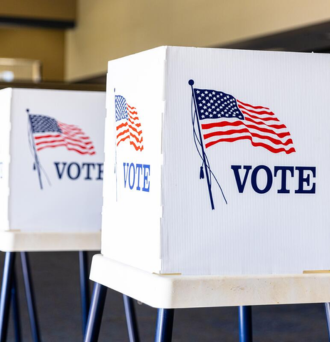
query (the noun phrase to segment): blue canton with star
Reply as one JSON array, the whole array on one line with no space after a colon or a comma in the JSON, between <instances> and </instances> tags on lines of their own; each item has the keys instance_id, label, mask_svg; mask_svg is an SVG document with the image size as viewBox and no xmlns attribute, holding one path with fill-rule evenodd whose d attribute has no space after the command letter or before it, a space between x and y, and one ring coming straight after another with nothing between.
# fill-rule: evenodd
<instances>
[{"instance_id":1,"label":"blue canton with star","mask_svg":"<svg viewBox=\"0 0 330 342\"><path fill-rule=\"evenodd\" d=\"M30 114L30 119L32 131L32 133L44 133L49 132L62 133L62 131L58 125L57 121L53 118L47 116L41 115L34 115Z\"/></svg>"},{"instance_id":2,"label":"blue canton with star","mask_svg":"<svg viewBox=\"0 0 330 342\"><path fill-rule=\"evenodd\" d=\"M123 96L119 95L116 95L115 98L115 111L116 121L122 120L124 119L128 120L128 115L127 111L126 100Z\"/></svg>"},{"instance_id":3,"label":"blue canton with star","mask_svg":"<svg viewBox=\"0 0 330 342\"><path fill-rule=\"evenodd\" d=\"M194 89L194 90L199 117L200 120L211 119L219 119L221 118L230 119L234 118L244 120L244 116L238 107L236 99L231 95L222 92L211 90L198 89Z\"/></svg>"}]
</instances>

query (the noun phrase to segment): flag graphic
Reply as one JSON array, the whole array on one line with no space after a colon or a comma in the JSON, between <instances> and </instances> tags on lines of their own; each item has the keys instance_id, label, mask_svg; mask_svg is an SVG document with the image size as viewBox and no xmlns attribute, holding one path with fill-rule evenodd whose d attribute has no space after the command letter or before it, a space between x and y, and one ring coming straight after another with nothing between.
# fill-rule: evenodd
<instances>
[{"instance_id":1,"label":"flag graphic","mask_svg":"<svg viewBox=\"0 0 330 342\"><path fill-rule=\"evenodd\" d=\"M95 149L93 143L89 137L77 126L60 122L53 118L46 116L29 114L29 118L32 136L33 134L35 148L37 152L47 148L54 148L63 146L67 148L67 150L76 152L82 155L95 155Z\"/></svg>"},{"instance_id":2,"label":"flag graphic","mask_svg":"<svg viewBox=\"0 0 330 342\"><path fill-rule=\"evenodd\" d=\"M278 153L283 152L287 154L295 152L292 139L290 133L287 128L268 107L256 106L242 102L231 95L220 91L201 89L193 89L196 104L195 103L206 149L220 142L233 142L241 140L250 140L251 144L256 147L262 147L273 153Z\"/></svg>"},{"instance_id":3,"label":"flag graphic","mask_svg":"<svg viewBox=\"0 0 330 342\"><path fill-rule=\"evenodd\" d=\"M120 95L115 95L115 106L116 128L116 142L117 146L121 143L125 141L129 141L130 145L134 147L136 151L142 151L144 147L143 146L143 139L141 125L136 108L129 105L124 97Z\"/></svg>"}]
</instances>

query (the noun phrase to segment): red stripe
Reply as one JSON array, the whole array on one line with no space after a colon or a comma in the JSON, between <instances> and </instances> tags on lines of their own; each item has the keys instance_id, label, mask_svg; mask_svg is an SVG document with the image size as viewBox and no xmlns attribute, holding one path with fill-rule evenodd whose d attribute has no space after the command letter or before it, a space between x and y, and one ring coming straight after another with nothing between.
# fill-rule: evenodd
<instances>
[{"instance_id":1,"label":"red stripe","mask_svg":"<svg viewBox=\"0 0 330 342\"><path fill-rule=\"evenodd\" d=\"M62 140L53 140L39 141L35 143L37 145L35 146L40 146L44 145L45 146L49 145L53 145L58 142L64 143L64 145L60 144L55 145L58 146L75 146L80 148L84 150L90 150L94 149L94 146L87 146L87 147L83 145L77 144L70 142L69 142L64 139L60 139Z\"/></svg>"},{"instance_id":2,"label":"red stripe","mask_svg":"<svg viewBox=\"0 0 330 342\"><path fill-rule=\"evenodd\" d=\"M95 151L91 152L89 151L83 152L77 149L68 147L66 144L62 144L64 145L49 145L37 148L37 151L40 151L46 148L54 148L62 146L64 146L68 149L66 150L74 151L82 155L86 155L86 154L90 155L94 155L96 154Z\"/></svg>"},{"instance_id":3,"label":"red stripe","mask_svg":"<svg viewBox=\"0 0 330 342\"><path fill-rule=\"evenodd\" d=\"M122 128L123 127L128 126L128 123L126 122L122 124L121 124L115 128L117 129L115 130L118 130Z\"/></svg>"},{"instance_id":4,"label":"red stripe","mask_svg":"<svg viewBox=\"0 0 330 342\"><path fill-rule=\"evenodd\" d=\"M138 150L142 151L144 147L143 146L139 146L139 147L132 141L130 141L130 145L132 145L135 149L136 151L140 151Z\"/></svg>"},{"instance_id":5,"label":"red stripe","mask_svg":"<svg viewBox=\"0 0 330 342\"><path fill-rule=\"evenodd\" d=\"M284 124L276 125L277 124L272 125L267 123L265 123L262 121L253 120L246 116L245 119L247 121L257 124L263 124L269 127L277 129L287 129L287 128Z\"/></svg>"},{"instance_id":6,"label":"red stripe","mask_svg":"<svg viewBox=\"0 0 330 342\"><path fill-rule=\"evenodd\" d=\"M89 140L91 139L87 136L79 136L79 134L71 135L64 134L62 135L68 137L72 138L76 137L77 139L82 140Z\"/></svg>"},{"instance_id":7,"label":"red stripe","mask_svg":"<svg viewBox=\"0 0 330 342\"><path fill-rule=\"evenodd\" d=\"M243 106L238 105L239 109L242 110L249 111L247 112L255 114L264 115L274 116L276 115L272 112L262 111L258 111L243 107Z\"/></svg>"},{"instance_id":8,"label":"red stripe","mask_svg":"<svg viewBox=\"0 0 330 342\"><path fill-rule=\"evenodd\" d=\"M72 140L72 141L81 143L85 145L92 144L92 141L88 138L86 138L90 140L88 141L83 141L87 139L85 139L81 140L83 139L76 139L72 137L68 136L65 135L64 138L68 140Z\"/></svg>"},{"instance_id":9,"label":"red stripe","mask_svg":"<svg viewBox=\"0 0 330 342\"><path fill-rule=\"evenodd\" d=\"M137 117L134 117L130 116L130 119L133 120L139 120L139 117L135 116Z\"/></svg>"},{"instance_id":10,"label":"red stripe","mask_svg":"<svg viewBox=\"0 0 330 342\"><path fill-rule=\"evenodd\" d=\"M131 125L129 125L129 128L136 132L139 136L140 135L142 134L142 130L140 131L139 131L134 127Z\"/></svg>"},{"instance_id":11,"label":"red stripe","mask_svg":"<svg viewBox=\"0 0 330 342\"><path fill-rule=\"evenodd\" d=\"M62 137L62 136L61 134L58 134L54 135L44 135L34 136L35 139L37 140L37 139L52 138Z\"/></svg>"},{"instance_id":12,"label":"red stripe","mask_svg":"<svg viewBox=\"0 0 330 342\"><path fill-rule=\"evenodd\" d=\"M129 134L129 130L127 130L129 129L125 130L118 134L117 137L118 138L123 135L125 134Z\"/></svg>"},{"instance_id":13,"label":"red stripe","mask_svg":"<svg viewBox=\"0 0 330 342\"><path fill-rule=\"evenodd\" d=\"M60 127L62 131L73 132L78 132L85 133L79 128L72 128L64 127Z\"/></svg>"},{"instance_id":14,"label":"red stripe","mask_svg":"<svg viewBox=\"0 0 330 342\"><path fill-rule=\"evenodd\" d=\"M242 126L255 129L261 132L266 133L275 134L275 135L280 137L280 134L282 135L283 134L287 132L282 133L277 133L276 131L269 129L259 127L254 125L246 124L242 121L235 121L233 122L223 121L221 122L217 122L209 124L202 124L202 129L210 129L218 127L225 127L230 126L235 127Z\"/></svg>"},{"instance_id":15,"label":"red stripe","mask_svg":"<svg viewBox=\"0 0 330 342\"><path fill-rule=\"evenodd\" d=\"M130 133L130 136L134 138L135 139L137 143L142 143L143 139L143 137L140 138L142 139L137 139L139 138L134 135L135 134Z\"/></svg>"},{"instance_id":16,"label":"red stripe","mask_svg":"<svg viewBox=\"0 0 330 342\"><path fill-rule=\"evenodd\" d=\"M241 110L242 113L249 116L250 117L255 119L259 119L265 121L276 121L281 122L275 117L269 117L257 116L243 110Z\"/></svg>"},{"instance_id":17,"label":"red stripe","mask_svg":"<svg viewBox=\"0 0 330 342\"><path fill-rule=\"evenodd\" d=\"M37 146L45 144L52 144L58 142L65 142L65 140L64 139L60 139L58 140L54 140L40 141L35 143L36 147Z\"/></svg>"},{"instance_id":18,"label":"red stripe","mask_svg":"<svg viewBox=\"0 0 330 342\"><path fill-rule=\"evenodd\" d=\"M285 152L286 154L290 154L296 151L295 150L292 146L291 148L287 150L283 148L276 149L272 147L269 145L259 142L255 142L253 141L251 136L242 136L237 138L219 139L205 144L206 149L207 148L216 144L220 142L233 142L239 140L250 140L252 145L256 147L262 147L270 151L271 152L276 153Z\"/></svg>"},{"instance_id":19,"label":"red stripe","mask_svg":"<svg viewBox=\"0 0 330 342\"><path fill-rule=\"evenodd\" d=\"M65 142L68 144L66 145L74 146L78 147L84 150L90 150L94 149L94 146L87 147L82 145L70 142Z\"/></svg>"},{"instance_id":20,"label":"red stripe","mask_svg":"<svg viewBox=\"0 0 330 342\"><path fill-rule=\"evenodd\" d=\"M259 106L253 106L249 104L243 102L236 99L238 104L239 104L250 107L256 109L262 109L271 110L267 107Z\"/></svg>"},{"instance_id":21,"label":"red stripe","mask_svg":"<svg viewBox=\"0 0 330 342\"><path fill-rule=\"evenodd\" d=\"M277 145L282 145L286 146L290 144L294 144L291 138L283 142L280 140L267 136L262 135L252 132L251 132L246 128L238 130L233 130L222 132L221 131L215 132L210 133L203 135L204 139L208 139L215 136L223 136L242 133L247 133L254 137L262 139L268 140Z\"/></svg>"},{"instance_id":22,"label":"red stripe","mask_svg":"<svg viewBox=\"0 0 330 342\"><path fill-rule=\"evenodd\" d=\"M124 138L122 138L118 143L117 141L117 146L122 142L128 139L129 139L130 136L128 135Z\"/></svg>"}]
</instances>

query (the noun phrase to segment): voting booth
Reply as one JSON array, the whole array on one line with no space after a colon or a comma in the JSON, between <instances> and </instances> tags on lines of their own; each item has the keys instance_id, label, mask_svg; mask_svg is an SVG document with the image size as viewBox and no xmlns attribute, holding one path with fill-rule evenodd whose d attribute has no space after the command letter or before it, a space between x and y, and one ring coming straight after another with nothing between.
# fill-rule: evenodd
<instances>
[{"instance_id":1,"label":"voting booth","mask_svg":"<svg viewBox=\"0 0 330 342\"><path fill-rule=\"evenodd\" d=\"M104 187L103 255L132 266L156 273L178 273L186 275L300 274L306 270L329 270L330 213L327 209L330 198L329 157L328 110L330 102L327 90L330 86L329 59L328 55L163 47L117 60L109 63L107 102L106 150L108 169ZM124 105L135 107L141 125L137 131L130 125L131 115ZM129 135L127 139L121 128L127 114ZM143 149L135 150L136 137L142 141Z\"/></svg>"},{"instance_id":2,"label":"voting booth","mask_svg":"<svg viewBox=\"0 0 330 342\"><path fill-rule=\"evenodd\" d=\"M330 56L313 54L170 47L162 47L109 62L107 85L107 115L105 135L105 171L102 240L102 256L95 256L92 264L91 279L102 285L115 289L152 306L165 309L216 306L325 302L330 300L330 277L327 273L330 267L330 213L328 209L330 201L330 148L329 122ZM166 320L163 312L159 329Z\"/></svg>"},{"instance_id":3,"label":"voting booth","mask_svg":"<svg viewBox=\"0 0 330 342\"><path fill-rule=\"evenodd\" d=\"M0 189L1 211L1 231L57 233L92 233L99 232L101 228L102 188L104 154L103 149L105 109L105 94L100 92L86 92L47 90L7 89L0 91L1 125L1 149L0 154L1 170Z\"/></svg>"},{"instance_id":4,"label":"voting booth","mask_svg":"<svg viewBox=\"0 0 330 342\"><path fill-rule=\"evenodd\" d=\"M8 313L8 292L10 288L15 252L21 252L24 275L29 282L29 268L26 251L79 251L81 255L81 271L87 273L87 250L100 250L104 142L105 92L17 89L5 89L0 92L0 250L7 252L1 297L0 318L0 337L5 336L4 327ZM88 278L83 275L81 280L82 288L88 302ZM33 327L34 341L39 340L36 321ZM85 315L87 320L88 306L85 302Z\"/></svg>"}]
</instances>

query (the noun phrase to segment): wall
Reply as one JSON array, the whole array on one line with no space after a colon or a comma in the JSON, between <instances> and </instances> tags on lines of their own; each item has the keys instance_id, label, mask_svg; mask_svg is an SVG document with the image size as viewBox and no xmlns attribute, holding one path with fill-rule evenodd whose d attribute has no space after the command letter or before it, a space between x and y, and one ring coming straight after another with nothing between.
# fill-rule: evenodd
<instances>
[{"instance_id":1,"label":"wall","mask_svg":"<svg viewBox=\"0 0 330 342\"><path fill-rule=\"evenodd\" d=\"M1 0L0 13L0 17L20 17L38 19L67 20L74 20L76 12L76 0Z\"/></svg>"},{"instance_id":2,"label":"wall","mask_svg":"<svg viewBox=\"0 0 330 342\"><path fill-rule=\"evenodd\" d=\"M107 66L107 61L130 54L162 45L209 46L215 46L287 30L330 20L330 1L326 0L221 0L116 0L78 0L77 19L77 28L66 33L66 80L77 80L105 73Z\"/></svg>"},{"instance_id":3,"label":"wall","mask_svg":"<svg viewBox=\"0 0 330 342\"><path fill-rule=\"evenodd\" d=\"M47 29L19 28L3 27L0 30L0 58L19 58L36 59L42 61L43 77L43 81L63 81L64 77L64 52L65 32L61 30Z\"/></svg>"}]
</instances>

